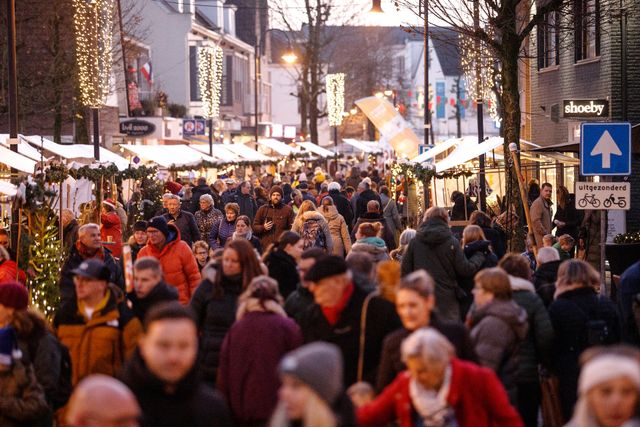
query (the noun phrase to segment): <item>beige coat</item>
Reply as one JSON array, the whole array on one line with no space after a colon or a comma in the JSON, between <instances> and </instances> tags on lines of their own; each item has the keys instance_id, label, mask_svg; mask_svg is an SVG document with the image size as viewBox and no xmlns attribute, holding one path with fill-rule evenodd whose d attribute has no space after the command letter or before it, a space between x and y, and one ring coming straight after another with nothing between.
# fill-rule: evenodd
<instances>
[{"instance_id":1,"label":"beige coat","mask_svg":"<svg viewBox=\"0 0 640 427\"><path fill-rule=\"evenodd\" d=\"M351 251L351 241L345 220L343 216L339 214L335 206L323 206L319 210L327 221L333 242L333 249L332 254L343 257Z\"/></svg>"},{"instance_id":2,"label":"beige coat","mask_svg":"<svg viewBox=\"0 0 640 427\"><path fill-rule=\"evenodd\" d=\"M542 197L538 197L531 205L530 212L533 230L532 230L535 237L537 247L539 248L543 247L543 237L546 235L551 233L552 227L552 216L551 209L552 201L545 201Z\"/></svg>"}]
</instances>

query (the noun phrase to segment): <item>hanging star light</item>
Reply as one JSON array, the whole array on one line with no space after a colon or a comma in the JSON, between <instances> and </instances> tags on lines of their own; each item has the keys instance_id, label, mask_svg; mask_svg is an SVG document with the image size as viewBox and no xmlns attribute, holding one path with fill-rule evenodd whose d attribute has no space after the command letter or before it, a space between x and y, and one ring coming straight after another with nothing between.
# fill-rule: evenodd
<instances>
[{"instance_id":1,"label":"hanging star light","mask_svg":"<svg viewBox=\"0 0 640 427\"><path fill-rule=\"evenodd\" d=\"M203 104L204 113L206 117L213 118L219 117L222 86L223 50L218 46L212 47L200 47L198 51L198 82Z\"/></svg>"},{"instance_id":2,"label":"hanging star light","mask_svg":"<svg viewBox=\"0 0 640 427\"><path fill-rule=\"evenodd\" d=\"M99 107L103 105L110 91L110 81L112 61L113 35L113 28L116 0L97 0L90 2L83 0L73 0L73 17L76 53L76 59L78 67L79 99L82 105L92 107Z\"/></svg>"},{"instance_id":3,"label":"hanging star light","mask_svg":"<svg viewBox=\"0 0 640 427\"><path fill-rule=\"evenodd\" d=\"M345 73L336 73L334 74L327 74L326 79L326 83L327 105L329 126L340 126L342 122L344 109L345 97Z\"/></svg>"}]
</instances>

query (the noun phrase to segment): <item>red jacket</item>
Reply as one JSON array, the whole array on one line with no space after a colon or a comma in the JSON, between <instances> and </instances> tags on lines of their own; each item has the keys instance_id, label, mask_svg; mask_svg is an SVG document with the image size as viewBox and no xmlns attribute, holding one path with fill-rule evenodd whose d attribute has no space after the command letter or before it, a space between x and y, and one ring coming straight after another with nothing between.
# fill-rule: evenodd
<instances>
[{"instance_id":1,"label":"red jacket","mask_svg":"<svg viewBox=\"0 0 640 427\"><path fill-rule=\"evenodd\" d=\"M17 280L24 285L26 282L26 277L25 273L21 270L19 270L17 265L14 261L10 260L6 260L0 263L0 284L6 284L4 283L14 282Z\"/></svg>"},{"instance_id":2,"label":"red jacket","mask_svg":"<svg viewBox=\"0 0 640 427\"><path fill-rule=\"evenodd\" d=\"M454 410L458 427L522 427L523 423L517 411L510 405L506 392L494 372L487 368L481 367L469 362L459 360L454 358L451 363L452 367L452 374L450 390L447 400ZM399 427L414 427L413 409L409 392L410 376L406 371L399 374L393 382L385 388L375 401L357 410L358 427L370 427L385 426L397 419Z\"/></svg>"},{"instance_id":3,"label":"red jacket","mask_svg":"<svg viewBox=\"0 0 640 427\"><path fill-rule=\"evenodd\" d=\"M199 284L201 280L199 269L195 258L187 243L181 240L179 231L174 224L167 225L173 234L169 235L168 240L160 251L149 243L139 251L137 259L146 256L151 256L156 258L160 261L164 275L164 278L167 283L177 288L179 295L179 301L184 305L188 304L192 296Z\"/></svg>"},{"instance_id":4,"label":"red jacket","mask_svg":"<svg viewBox=\"0 0 640 427\"><path fill-rule=\"evenodd\" d=\"M120 218L115 211L113 211L106 214L101 214L101 239L104 243L108 240L108 236L112 237L113 244L107 245L114 257L119 258L122 256L122 231Z\"/></svg>"}]
</instances>

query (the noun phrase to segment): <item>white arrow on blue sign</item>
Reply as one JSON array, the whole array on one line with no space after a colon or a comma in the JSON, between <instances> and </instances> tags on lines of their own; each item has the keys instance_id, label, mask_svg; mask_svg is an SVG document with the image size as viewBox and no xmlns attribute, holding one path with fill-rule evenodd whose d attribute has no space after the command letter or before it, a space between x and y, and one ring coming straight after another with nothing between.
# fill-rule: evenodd
<instances>
[{"instance_id":1,"label":"white arrow on blue sign","mask_svg":"<svg viewBox=\"0 0 640 427\"><path fill-rule=\"evenodd\" d=\"M627 123L582 123L581 128L580 158L581 166L581 174L585 176L606 175L631 175L631 125Z\"/></svg>"}]
</instances>

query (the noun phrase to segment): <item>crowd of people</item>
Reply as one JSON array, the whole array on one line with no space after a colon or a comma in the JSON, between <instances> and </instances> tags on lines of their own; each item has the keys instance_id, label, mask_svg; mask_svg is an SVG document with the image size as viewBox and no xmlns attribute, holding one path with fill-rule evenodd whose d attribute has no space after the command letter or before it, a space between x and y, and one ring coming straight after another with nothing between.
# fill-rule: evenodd
<instances>
[{"instance_id":1,"label":"crowd of people","mask_svg":"<svg viewBox=\"0 0 640 427\"><path fill-rule=\"evenodd\" d=\"M239 181L233 175L211 183L200 177L195 183L168 181L162 209L149 218L135 218L116 197L102 201L99 224L78 218L69 209L62 212L66 258L60 269L60 304L51 323L30 304L24 277L16 266L8 234L0 230L0 426L43 425L96 426L303 426L308 427L373 426L475 427L522 426L621 427L640 426L640 341L635 313L635 294L622 292L617 302L601 294L600 276L582 245L589 237L564 186L557 191L558 210L553 214L551 185L544 183L530 206L533 228L525 253L507 251L509 232L504 214L493 218L477 209L473 194L454 193L452 208L430 207L416 229L408 227L402 187L374 169L360 171L354 167L345 177L340 171L331 176L320 169ZM627 289L640 288L640 261L621 277ZM127 244L133 261L132 283L125 278Z\"/></svg>"}]
</instances>

